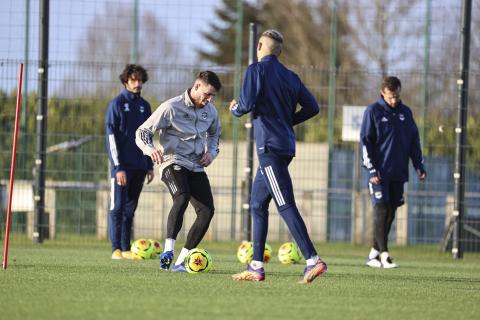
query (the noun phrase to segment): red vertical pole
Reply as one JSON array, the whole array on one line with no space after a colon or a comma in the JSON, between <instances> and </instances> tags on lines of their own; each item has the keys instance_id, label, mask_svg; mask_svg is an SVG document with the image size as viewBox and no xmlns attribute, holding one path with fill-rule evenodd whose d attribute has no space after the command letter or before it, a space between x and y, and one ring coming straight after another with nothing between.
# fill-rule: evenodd
<instances>
[{"instance_id":1,"label":"red vertical pole","mask_svg":"<svg viewBox=\"0 0 480 320\"><path fill-rule=\"evenodd\" d=\"M13 187L15 168L16 158L17 138L18 134L20 117L21 101L22 80L23 70L23 64L19 64L19 72L17 94L16 106L15 119L14 134L12 150L12 156L9 185L7 213L6 228L4 245L3 264L3 270L6 270L7 266L8 252L9 237L10 233L11 213L11 207L13 191Z\"/></svg>"}]
</instances>

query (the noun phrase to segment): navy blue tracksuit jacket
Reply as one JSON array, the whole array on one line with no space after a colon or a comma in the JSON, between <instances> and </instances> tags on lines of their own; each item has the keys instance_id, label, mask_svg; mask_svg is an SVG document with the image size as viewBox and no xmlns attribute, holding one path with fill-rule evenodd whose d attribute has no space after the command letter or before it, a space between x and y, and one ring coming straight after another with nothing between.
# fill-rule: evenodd
<instances>
[{"instance_id":1,"label":"navy blue tracksuit jacket","mask_svg":"<svg viewBox=\"0 0 480 320\"><path fill-rule=\"evenodd\" d=\"M233 115L238 117L252 111L254 129L259 167L252 185L250 206L253 224L253 235L254 251L253 260L262 261L268 229L268 204L273 198L280 213L299 248L306 259L318 256L309 236L307 229L296 205L291 178L288 170L288 166L295 154L295 147L296 143L293 126L311 118L319 112L319 107L315 99L295 73L289 70L280 63L275 55L270 55L262 58L260 62L254 63L247 68L239 102L232 110ZM297 110L297 103L302 107Z\"/></svg>"},{"instance_id":2,"label":"navy blue tracksuit jacket","mask_svg":"<svg viewBox=\"0 0 480 320\"><path fill-rule=\"evenodd\" d=\"M136 170L152 170L153 166L152 160L141 151L137 146L135 142L135 133L138 127L150 117L151 113L151 108L149 103L139 95L137 95L125 89L109 103L106 114L106 142L107 150L111 164L111 174L113 178L117 171Z\"/></svg>"},{"instance_id":3,"label":"navy blue tracksuit jacket","mask_svg":"<svg viewBox=\"0 0 480 320\"><path fill-rule=\"evenodd\" d=\"M378 176L387 181L408 182L408 168L409 158L411 159L415 169L419 169L422 173L425 172L420 144L419 133L410 108L401 102L395 109L388 106L382 96L378 101L368 106L364 114L360 134L362 149L363 161L363 165L368 171L370 177L374 176Z\"/></svg>"},{"instance_id":4,"label":"navy blue tracksuit jacket","mask_svg":"<svg viewBox=\"0 0 480 320\"><path fill-rule=\"evenodd\" d=\"M239 117L251 111L253 114L257 152L261 154L268 149L280 155L295 156L295 137L293 129L294 125L301 123L319 113L319 107L315 99L296 74L283 66L275 55L264 56L260 62L251 64L247 69L238 105L232 112L235 116ZM296 112L297 103L303 107Z\"/></svg>"}]
</instances>

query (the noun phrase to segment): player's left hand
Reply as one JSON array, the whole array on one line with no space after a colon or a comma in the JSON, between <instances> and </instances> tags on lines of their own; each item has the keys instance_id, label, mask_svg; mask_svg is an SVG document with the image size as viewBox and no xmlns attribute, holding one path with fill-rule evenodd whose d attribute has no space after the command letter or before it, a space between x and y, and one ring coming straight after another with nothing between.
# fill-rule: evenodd
<instances>
[{"instance_id":1,"label":"player's left hand","mask_svg":"<svg viewBox=\"0 0 480 320\"><path fill-rule=\"evenodd\" d=\"M154 172L153 170L149 170L146 175L147 183L147 184L151 184L150 183L154 178Z\"/></svg>"},{"instance_id":2,"label":"player's left hand","mask_svg":"<svg viewBox=\"0 0 480 320\"><path fill-rule=\"evenodd\" d=\"M420 181L421 181L425 180L426 176L426 172L423 172L423 173L418 169L416 170L417 174L417 175Z\"/></svg>"},{"instance_id":3,"label":"player's left hand","mask_svg":"<svg viewBox=\"0 0 480 320\"><path fill-rule=\"evenodd\" d=\"M208 152L205 152L200 160L200 164L205 167L209 166L213 160L213 159L212 155Z\"/></svg>"},{"instance_id":4,"label":"player's left hand","mask_svg":"<svg viewBox=\"0 0 480 320\"><path fill-rule=\"evenodd\" d=\"M233 99L230 103L229 110L232 110L237 103L235 99Z\"/></svg>"}]
</instances>

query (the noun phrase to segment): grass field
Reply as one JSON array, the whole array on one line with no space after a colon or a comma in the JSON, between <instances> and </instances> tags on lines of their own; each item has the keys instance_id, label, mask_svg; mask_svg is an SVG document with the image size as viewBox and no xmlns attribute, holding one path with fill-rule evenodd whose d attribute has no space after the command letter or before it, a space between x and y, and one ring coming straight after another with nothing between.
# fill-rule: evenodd
<instances>
[{"instance_id":1,"label":"grass field","mask_svg":"<svg viewBox=\"0 0 480 320\"><path fill-rule=\"evenodd\" d=\"M157 260L137 261L111 261L108 243L82 245L46 243L42 245L10 245L8 269L0 274L0 319L156 319L376 319L480 319L480 254L467 253L462 261L453 261L449 253L440 253L435 246L422 247L392 248L391 252L401 267L393 270L372 269L364 266L364 257L369 248L344 244L324 244L316 246L329 267L328 272L309 285L297 284L305 264L282 265L275 259L266 265L267 277L264 283L233 282L230 275L245 268L235 258L237 243L205 243L204 247L208 249L214 258L213 270L209 273L196 275L171 273L159 270ZM279 244L272 244L274 251L279 248Z\"/></svg>"}]
</instances>

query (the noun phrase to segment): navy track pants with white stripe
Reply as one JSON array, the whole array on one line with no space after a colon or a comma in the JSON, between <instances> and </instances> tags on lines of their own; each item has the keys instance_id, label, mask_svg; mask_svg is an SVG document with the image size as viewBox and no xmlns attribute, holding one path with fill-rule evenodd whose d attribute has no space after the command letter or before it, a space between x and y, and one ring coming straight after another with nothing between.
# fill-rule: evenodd
<instances>
[{"instance_id":1,"label":"navy track pants with white stripe","mask_svg":"<svg viewBox=\"0 0 480 320\"><path fill-rule=\"evenodd\" d=\"M268 231L268 205L273 197L279 213L287 225L292 236L299 247L305 259L311 258L317 254L309 236L303 219L300 214L296 205L291 178L288 170L288 166L293 158L292 156L278 155L271 152L258 154L260 166L257 171L252 188L250 205L253 225L254 260L263 261L263 254Z\"/></svg>"},{"instance_id":2,"label":"navy track pants with white stripe","mask_svg":"<svg viewBox=\"0 0 480 320\"><path fill-rule=\"evenodd\" d=\"M116 177L111 178L111 201L109 213L109 233L112 244L112 250L120 249L123 251L129 251L131 239L133 222L135 211L137 207L140 194L142 190L146 174L146 171L142 170L126 170L127 180L126 186L121 186L117 184Z\"/></svg>"}]
</instances>

